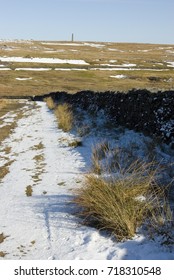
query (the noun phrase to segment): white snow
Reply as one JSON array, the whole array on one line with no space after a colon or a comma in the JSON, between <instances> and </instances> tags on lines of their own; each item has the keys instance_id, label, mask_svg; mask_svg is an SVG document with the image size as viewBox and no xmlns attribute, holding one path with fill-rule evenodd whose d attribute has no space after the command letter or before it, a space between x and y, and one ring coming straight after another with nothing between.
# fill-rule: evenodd
<instances>
[{"instance_id":1,"label":"white snow","mask_svg":"<svg viewBox=\"0 0 174 280\"><path fill-rule=\"evenodd\" d=\"M142 52L146 53L152 50L138 50L138 52Z\"/></svg>"},{"instance_id":2,"label":"white snow","mask_svg":"<svg viewBox=\"0 0 174 280\"><path fill-rule=\"evenodd\" d=\"M41 44L46 45L62 46L83 46L83 44L81 43L61 43L47 42L41 42Z\"/></svg>"},{"instance_id":3,"label":"white snow","mask_svg":"<svg viewBox=\"0 0 174 280\"><path fill-rule=\"evenodd\" d=\"M19 57L0 57L0 60L3 62L19 62L24 63L22 62L29 63L40 63L57 64L67 64L88 65L84 60L78 60L66 59L48 58L40 58L36 57L31 58Z\"/></svg>"},{"instance_id":4,"label":"white snow","mask_svg":"<svg viewBox=\"0 0 174 280\"><path fill-rule=\"evenodd\" d=\"M92 43L84 43L84 46L87 46L99 48L105 47L105 45L104 44Z\"/></svg>"},{"instance_id":5,"label":"white snow","mask_svg":"<svg viewBox=\"0 0 174 280\"><path fill-rule=\"evenodd\" d=\"M16 80L23 81L27 80L31 80L33 78L30 77L28 78L16 78Z\"/></svg>"},{"instance_id":6,"label":"white snow","mask_svg":"<svg viewBox=\"0 0 174 280\"><path fill-rule=\"evenodd\" d=\"M109 76L112 78L123 79L127 77L127 76L120 74L121 75Z\"/></svg>"},{"instance_id":7,"label":"white snow","mask_svg":"<svg viewBox=\"0 0 174 280\"><path fill-rule=\"evenodd\" d=\"M135 67L137 65L135 64L131 63L133 64L129 63L126 63L120 66L125 67Z\"/></svg>"},{"instance_id":8,"label":"white snow","mask_svg":"<svg viewBox=\"0 0 174 280\"><path fill-rule=\"evenodd\" d=\"M16 71L48 71L52 70L52 68L15 68Z\"/></svg>"},{"instance_id":9,"label":"white snow","mask_svg":"<svg viewBox=\"0 0 174 280\"><path fill-rule=\"evenodd\" d=\"M56 51L52 50L47 50L43 52L46 53L58 53L65 52L65 50L54 50Z\"/></svg>"},{"instance_id":10,"label":"white snow","mask_svg":"<svg viewBox=\"0 0 174 280\"><path fill-rule=\"evenodd\" d=\"M127 71L132 70L136 70L138 69L129 68L125 68L121 67L121 64L120 67L114 67L110 68L102 67L104 68L97 67L89 69L91 70L95 70L108 71L116 71L120 70Z\"/></svg>"},{"instance_id":11,"label":"white snow","mask_svg":"<svg viewBox=\"0 0 174 280\"><path fill-rule=\"evenodd\" d=\"M73 197L73 190L80 186L78 182L83 181L83 173L86 172L86 161L84 155L88 154L88 150L87 143L92 143L93 137L81 147L74 149L68 147L67 142L75 138L72 134L65 133L58 129L54 115L47 109L45 103L37 102L37 107L33 107L33 102L28 102L23 110L24 116L18 121L18 125L10 137L2 143L0 151L0 166L7 160L3 149L11 146L10 160L14 160L10 167L10 171L4 178L0 184L1 191L0 200L0 233L2 232L8 236L1 245L1 250L8 253L3 259L19 259L42 260L46 259L67 260L118 260L125 259L129 260L136 259L150 260L155 259L174 259L174 254L170 249L160 244L159 240L148 240L143 234L139 233L131 240L123 242L117 242L112 238L94 228L80 225L78 218L73 213L76 211L75 206L69 203ZM130 138L132 141L133 132L131 132L121 138L121 144L126 143L130 146ZM30 198L25 195L25 190L28 185L33 186L33 194ZM41 161L37 163L34 157L42 155ZM35 149L40 142L43 146L39 149Z\"/></svg>"},{"instance_id":12,"label":"white snow","mask_svg":"<svg viewBox=\"0 0 174 280\"><path fill-rule=\"evenodd\" d=\"M109 51L116 51L124 53L125 51L118 49L112 48L108 48Z\"/></svg>"},{"instance_id":13,"label":"white snow","mask_svg":"<svg viewBox=\"0 0 174 280\"><path fill-rule=\"evenodd\" d=\"M107 64L106 62L105 64L99 64L100 66L109 66L109 67L114 67L117 66L117 65L113 65L113 64ZM119 66L119 65L118 65ZM121 66L120 67L121 67Z\"/></svg>"},{"instance_id":14,"label":"white snow","mask_svg":"<svg viewBox=\"0 0 174 280\"><path fill-rule=\"evenodd\" d=\"M169 63L168 66L169 67L174 67L174 62L166 62Z\"/></svg>"},{"instance_id":15,"label":"white snow","mask_svg":"<svg viewBox=\"0 0 174 280\"><path fill-rule=\"evenodd\" d=\"M104 44L94 43L90 43L86 42L82 43L72 43L74 42L68 43L63 43L65 42L60 43L44 42L41 43L45 45L50 45L65 46L87 46L99 48L106 46Z\"/></svg>"},{"instance_id":16,"label":"white snow","mask_svg":"<svg viewBox=\"0 0 174 280\"><path fill-rule=\"evenodd\" d=\"M87 69L81 68L56 68L53 70L60 71L87 71Z\"/></svg>"},{"instance_id":17,"label":"white snow","mask_svg":"<svg viewBox=\"0 0 174 280\"><path fill-rule=\"evenodd\" d=\"M174 51L168 50L165 52L171 53L169 54L174 54Z\"/></svg>"},{"instance_id":18,"label":"white snow","mask_svg":"<svg viewBox=\"0 0 174 280\"><path fill-rule=\"evenodd\" d=\"M104 68L96 67L88 69L90 70L94 70L109 71L120 71L118 70L125 71L158 71L156 72L160 71L158 72L163 71L169 71L169 69L152 69L148 68L150 69L146 68L125 68L121 67L121 64L120 67L116 67L116 68L114 67L110 68L102 67Z\"/></svg>"},{"instance_id":19,"label":"white snow","mask_svg":"<svg viewBox=\"0 0 174 280\"><path fill-rule=\"evenodd\" d=\"M7 71L11 70L11 68L0 68L0 71Z\"/></svg>"},{"instance_id":20,"label":"white snow","mask_svg":"<svg viewBox=\"0 0 174 280\"><path fill-rule=\"evenodd\" d=\"M17 43L20 43L18 44L22 43L33 44L32 40L17 39L0 39L0 42Z\"/></svg>"},{"instance_id":21,"label":"white snow","mask_svg":"<svg viewBox=\"0 0 174 280\"><path fill-rule=\"evenodd\" d=\"M126 64L127 63L120 65L106 64L100 64L100 66L104 66L117 67L134 67L137 65L135 64L128 63Z\"/></svg>"},{"instance_id":22,"label":"white snow","mask_svg":"<svg viewBox=\"0 0 174 280\"><path fill-rule=\"evenodd\" d=\"M110 60L110 63L114 63L118 61L116 60Z\"/></svg>"}]
</instances>

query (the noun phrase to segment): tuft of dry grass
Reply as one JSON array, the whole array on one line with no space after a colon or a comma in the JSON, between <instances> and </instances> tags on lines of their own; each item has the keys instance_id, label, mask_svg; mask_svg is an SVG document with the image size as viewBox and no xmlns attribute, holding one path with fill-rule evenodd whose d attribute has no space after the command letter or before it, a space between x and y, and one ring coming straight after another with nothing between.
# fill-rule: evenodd
<instances>
[{"instance_id":1,"label":"tuft of dry grass","mask_svg":"<svg viewBox=\"0 0 174 280\"><path fill-rule=\"evenodd\" d=\"M26 187L25 194L26 192L26 196L32 196L33 190L31 185L29 185Z\"/></svg>"},{"instance_id":2,"label":"tuft of dry grass","mask_svg":"<svg viewBox=\"0 0 174 280\"><path fill-rule=\"evenodd\" d=\"M9 173L9 169L8 166L1 166L0 169L0 180L1 180Z\"/></svg>"},{"instance_id":3,"label":"tuft of dry grass","mask_svg":"<svg viewBox=\"0 0 174 280\"><path fill-rule=\"evenodd\" d=\"M8 101L5 99L1 99L0 102L0 109L2 109L6 106L7 106Z\"/></svg>"},{"instance_id":4,"label":"tuft of dry grass","mask_svg":"<svg viewBox=\"0 0 174 280\"><path fill-rule=\"evenodd\" d=\"M40 155L36 155L33 157L33 161L34 160L37 162L43 161L44 159L44 155L42 154L38 154Z\"/></svg>"},{"instance_id":5,"label":"tuft of dry grass","mask_svg":"<svg viewBox=\"0 0 174 280\"><path fill-rule=\"evenodd\" d=\"M73 114L72 109L70 105L66 103L58 105L55 109L54 112L57 118L58 123L58 127L64 131L65 132L67 132L71 130L73 126Z\"/></svg>"},{"instance_id":6,"label":"tuft of dry grass","mask_svg":"<svg viewBox=\"0 0 174 280\"><path fill-rule=\"evenodd\" d=\"M107 230L114 234L119 241L131 238L135 235L137 229L148 221L151 226L158 228L164 225L165 222L172 219L172 214L166 199L164 203L165 194L155 181L155 170L150 170L148 165L147 167L148 172L144 171L146 170L145 165L136 167L135 163L130 174L130 169L126 171L124 170L120 176L116 178L104 179L91 173L85 177L85 182L83 187L78 189L75 194L76 194L74 201L79 207L79 215L86 224L94 226L98 228Z\"/></svg>"},{"instance_id":7,"label":"tuft of dry grass","mask_svg":"<svg viewBox=\"0 0 174 280\"><path fill-rule=\"evenodd\" d=\"M4 233L1 233L0 236L0 244L4 242L4 240L9 236L5 236ZM6 257L4 256L8 253L1 251L0 251L0 257Z\"/></svg>"},{"instance_id":8,"label":"tuft of dry grass","mask_svg":"<svg viewBox=\"0 0 174 280\"><path fill-rule=\"evenodd\" d=\"M103 168L102 163L101 161L107 157L107 156L111 151L110 146L108 141L104 140L104 141L98 143L92 147L92 157L91 155L92 166L91 168L92 172L93 172L99 175L102 172Z\"/></svg>"},{"instance_id":9,"label":"tuft of dry grass","mask_svg":"<svg viewBox=\"0 0 174 280\"><path fill-rule=\"evenodd\" d=\"M56 105L52 97L47 97L43 100L46 102L48 108L51 110L55 109Z\"/></svg>"},{"instance_id":10,"label":"tuft of dry grass","mask_svg":"<svg viewBox=\"0 0 174 280\"><path fill-rule=\"evenodd\" d=\"M44 149L44 145L41 141L39 144L33 146L32 150L40 150Z\"/></svg>"},{"instance_id":11,"label":"tuft of dry grass","mask_svg":"<svg viewBox=\"0 0 174 280\"><path fill-rule=\"evenodd\" d=\"M9 236L5 236L4 233L1 233L0 236L0 244L4 242L4 240Z\"/></svg>"},{"instance_id":12,"label":"tuft of dry grass","mask_svg":"<svg viewBox=\"0 0 174 280\"><path fill-rule=\"evenodd\" d=\"M4 257L8 254L6 252L0 251L0 257Z\"/></svg>"},{"instance_id":13,"label":"tuft of dry grass","mask_svg":"<svg viewBox=\"0 0 174 280\"><path fill-rule=\"evenodd\" d=\"M13 160L9 161L7 163L0 167L0 180L1 180L9 173L9 169L10 165L15 161Z\"/></svg>"}]
</instances>

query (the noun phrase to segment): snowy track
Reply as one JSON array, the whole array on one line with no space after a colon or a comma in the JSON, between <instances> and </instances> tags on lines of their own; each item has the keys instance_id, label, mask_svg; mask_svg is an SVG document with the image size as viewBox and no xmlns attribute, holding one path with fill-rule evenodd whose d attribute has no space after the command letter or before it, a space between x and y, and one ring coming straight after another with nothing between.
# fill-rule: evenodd
<instances>
[{"instance_id":1,"label":"snowy track","mask_svg":"<svg viewBox=\"0 0 174 280\"><path fill-rule=\"evenodd\" d=\"M142 235L137 236L132 240L121 243L116 243L112 238L102 235L95 229L83 226L78 223L78 219L73 214L75 210L73 205L69 203L73 196L73 189L79 186L83 178L83 174L85 161L80 153L80 149L86 149L83 146L78 149L73 149L66 145L66 141L74 136L64 133L58 129L54 116L49 112L44 103L37 103L37 107L33 107L32 103L28 102L23 109L23 118L18 121L18 126L10 136L10 138L4 141L0 152L1 156L0 161L1 166L6 159L3 152L5 148L10 147L9 159L14 160L10 167L10 171L0 183L0 233L2 232L8 236L0 245L0 251L7 252L5 259L78 259L174 259L174 254L164 247L160 247L158 243L146 240ZM33 190L32 196L26 196L25 192L27 186L31 186Z\"/></svg>"}]
</instances>

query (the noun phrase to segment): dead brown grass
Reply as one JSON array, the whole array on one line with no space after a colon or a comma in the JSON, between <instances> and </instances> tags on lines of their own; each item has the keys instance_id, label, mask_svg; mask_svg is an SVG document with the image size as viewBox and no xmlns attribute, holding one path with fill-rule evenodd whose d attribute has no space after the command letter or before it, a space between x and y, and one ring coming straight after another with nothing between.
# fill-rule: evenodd
<instances>
[{"instance_id":1,"label":"dead brown grass","mask_svg":"<svg viewBox=\"0 0 174 280\"><path fill-rule=\"evenodd\" d=\"M10 165L15 161L13 160L9 160L7 163L0 167L0 182L9 172Z\"/></svg>"},{"instance_id":2,"label":"dead brown grass","mask_svg":"<svg viewBox=\"0 0 174 280\"><path fill-rule=\"evenodd\" d=\"M25 190L26 197L27 196L29 196L27 197L32 196L33 190L32 186L30 185L28 185Z\"/></svg>"},{"instance_id":3,"label":"dead brown grass","mask_svg":"<svg viewBox=\"0 0 174 280\"><path fill-rule=\"evenodd\" d=\"M116 236L117 240L122 240L132 238L139 227L146 223L151 227L160 229L166 223L171 222L173 218L169 205L166 201L164 192L155 181L154 170L145 173L145 164L141 170L141 165L136 168L136 164L134 164L132 174L129 169L125 175L117 178L112 178L106 180L101 177L92 174L86 175L84 186L76 191L76 196L74 201L79 207L79 211L78 215L82 218L85 224L94 226L100 229L108 230L109 231Z\"/></svg>"},{"instance_id":4,"label":"dead brown grass","mask_svg":"<svg viewBox=\"0 0 174 280\"><path fill-rule=\"evenodd\" d=\"M14 123L10 124L12 125L7 125L1 128L0 131L1 129L0 138L0 143L2 141L10 135L11 131L15 128L16 124Z\"/></svg>"},{"instance_id":5,"label":"dead brown grass","mask_svg":"<svg viewBox=\"0 0 174 280\"><path fill-rule=\"evenodd\" d=\"M8 254L6 252L0 251L0 257L4 257Z\"/></svg>"},{"instance_id":6,"label":"dead brown grass","mask_svg":"<svg viewBox=\"0 0 174 280\"><path fill-rule=\"evenodd\" d=\"M0 180L2 180L9 172L9 168L6 166L1 166L0 169Z\"/></svg>"},{"instance_id":7,"label":"dead brown grass","mask_svg":"<svg viewBox=\"0 0 174 280\"><path fill-rule=\"evenodd\" d=\"M5 119L5 115L9 112L12 111L16 112L16 116L14 119L13 123L9 124L6 125L0 128L0 144L10 135L16 126L17 122L21 117L22 119L22 113L17 111L23 106L24 106L24 103L19 103L16 101L4 100L0 100L0 117L2 117L1 124L3 124L3 116ZM11 160L7 158L7 163L0 167L0 180L1 180L8 174L10 165L13 163L13 160ZM11 147L7 147L2 151L4 151L7 156L11 151Z\"/></svg>"},{"instance_id":8,"label":"dead brown grass","mask_svg":"<svg viewBox=\"0 0 174 280\"><path fill-rule=\"evenodd\" d=\"M22 113L17 111L25 105L24 103L20 103L16 101L14 101L4 100L2 104L6 104L2 106L0 110L0 117L5 117L5 116L8 112L12 111L16 112L16 117L14 118L14 122L10 124L4 126L0 128L0 143L6 138L9 136L12 131L16 126L17 121L21 118L22 118ZM3 119L2 118L1 123L3 123Z\"/></svg>"},{"instance_id":9,"label":"dead brown grass","mask_svg":"<svg viewBox=\"0 0 174 280\"><path fill-rule=\"evenodd\" d=\"M56 64L16 63L5 63L7 67L13 69L21 67L42 67L51 68L51 71L1 71L0 88L0 96L15 95L40 95L44 93L55 91L68 91L72 93L82 90L105 91L109 90L114 91L126 91L135 88L144 88L156 90L161 89L170 89L174 88L174 74L164 61L173 61L173 55L168 51L173 51L173 45L140 44L120 43L99 43L103 46L100 48L92 47L88 45L82 46L55 45L54 43L68 43L66 42L53 42L53 44L45 45L38 41L27 43L8 42L8 47L15 46L10 52L3 47L3 42L1 43L0 56L41 57L67 59L82 59L89 63L89 65ZM135 63L139 69L146 69L142 71L112 71L90 70L93 68L113 68L103 64L121 65L125 63ZM56 71L55 68L72 68L85 69L88 71ZM110 77L110 75L123 74L128 77L125 79L115 79ZM32 79L20 81L15 79L19 77L24 78L32 77ZM152 71L149 69L158 70L168 70L166 71ZM50 52L45 48L51 48ZM72 49L77 51L72 53ZM156 78L151 80L151 76Z\"/></svg>"},{"instance_id":10,"label":"dead brown grass","mask_svg":"<svg viewBox=\"0 0 174 280\"><path fill-rule=\"evenodd\" d=\"M7 107L7 100L3 99L1 99L0 102L0 110L2 110L6 105Z\"/></svg>"},{"instance_id":11,"label":"dead brown grass","mask_svg":"<svg viewBox=\"0 0 174 280\"><path fill-rule=\"evenodd\" d=\"M0 236L0 244L4 242L4 240L9 236L5 236L4 233L1 233ZM7 253L3 251L0 251L0 257L5 257L5 256Z\"/></svg>"},{"instance_id":12,"label":"dead brown grass","mask_svg":"<svg viewBox=\"0 0 174 280\"><path fill-rule=\"evenodd\" d=\"M44 148L44 144L41 142L38 144L34 145L32 149L35 150L42 150Z\"/></svg>"},{"instance_id":13,"label":"dead brown grass","mask_svg":"<svg viewBox=\"0 0 174 280\"><path fill-rule=\"evenodd\" d=\"M34 174L32 176L33 181L35 184L41 181L42 181L41 176L43 174L45 165L45 161L44 163L45 158L43 153L41 153L39 154L34 156L33 159L35 161L35 165ZM40 149L37 150L39 150L43 149L41 143L38 143L40 144L33 146L35 147L34 149L36 150L36 147Z\"/></svg>"},{"instance_id":14,"label":"dead brown grass","mask_svg":"<svg viewBox=\"0 0 174 280\"><path fill-rule=\"evenodd\" d=\"M52 98L53 97L48 97L43 100L46 102L48 108L51 110L55 109L56 105Z\"/></svg>"},{"instance_id":15,"label":"dead brown grass","mask_svg":"<svg viewBox=\"0 0 174 280\"><path fill-rule=\"evenodd\" d=\"M73 113L70 105L66 103L57 105L54 111L55 115L57 118L58 123L58 127L64 131L67 132L71 130L73 126Z\"/></svg>"},{"instance_id":16,"label":"dead brown grass","mask_svg":"<svg viewBox=\"0 0 174 280\"><path fill-rule=\"evenodd\" d=\"M5 236L4 233L1 233L0 236L0 244L4 242L4 240L9 236Z\"/></svg>"},{"instance_id":17,"label":"dead brown grass","mask_svg":"<svg viewBox=\"0 0 174 280\"><path fill-rule=\"evenodd\" d=\"M37 162L42 162L44 159L44 155L42 154L38 154L40 155L36 155L33 157L33 161L34 160Z\"/></svg>"}]
</instances>

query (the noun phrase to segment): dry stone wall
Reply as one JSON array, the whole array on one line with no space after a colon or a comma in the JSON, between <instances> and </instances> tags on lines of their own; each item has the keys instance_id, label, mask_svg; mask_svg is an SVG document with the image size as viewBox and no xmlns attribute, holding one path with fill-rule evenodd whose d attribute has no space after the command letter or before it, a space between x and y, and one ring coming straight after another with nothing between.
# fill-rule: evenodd
<instances>
[{"instance_id":1,"label":"dry stone wall","mask_svg":"<svg viewBox=\"0 0 174 280\"><path fill-rule=\"evenodd\" d=\"M127 93L117 92L102 92L82 91L75 94L69 94L65 92L57 92L49 94L58 102L67 102L73 104L73 106L79 106L85 110L103 110L108 118L111 119L115 126L122 125L128 128L143 132L149 135L154 136L159 136L161 140L165 142L174 148L174 91L170 91L153 93L147 90L132 90Z\"/></svg>"}]
</instances>

